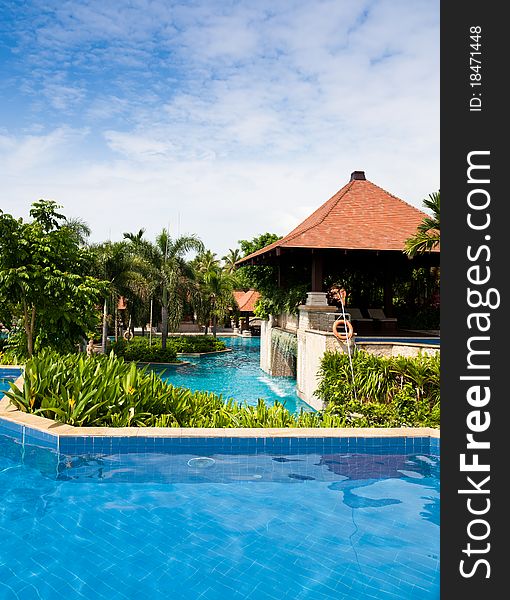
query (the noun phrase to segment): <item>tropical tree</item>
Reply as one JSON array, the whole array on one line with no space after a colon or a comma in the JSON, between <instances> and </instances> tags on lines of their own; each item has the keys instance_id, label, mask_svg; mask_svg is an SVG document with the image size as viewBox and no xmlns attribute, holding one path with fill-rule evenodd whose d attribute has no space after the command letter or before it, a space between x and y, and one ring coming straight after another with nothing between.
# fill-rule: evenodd
<instances>
[{"instance_id":1,"label":"tropical tree","mask_svg":"<svg viewBox=\"0 0 510 600\"><path fill-rule=\"evenodd\" d=\"M52 201L40 200L32 204L30 212L31 221L26 222L0 211L0 302L11 306L15 317L19 317L23 327L27 353L29 357L33 355L36 338L42 343L69 349L89 330L95 326L97 315L95 307L105 284L96 278L86 274L89 264L87 251L82 247L76 228L69 224L64 215L57 211L62 207Z\"/></svg>"},{"instance_id":2,"label":"tropical tree","mask_svg":"<svg viewBox=\"0 0 510 600\"><path fill-rule=\"evenodd\" d=\"M68 228L70 235L74 236L74 238L78 245L85 246L88 238L91 234L91 229L87 222L79 217L73 218L66 218L63 226Z\"/></svg>"},{"instance_id":3,"label":"tropical tree","mask_svg":"<svg viewBox=\"0 0 510 600\"><path fill-rule=\"evenodd\" d=\"M145 228L140 228L137 233L125 232L123 233L123 237L127 240L134 243L134 244L138 244L145 241L143 238L145 232Z\"/></svg>"},{"instance_id":4,"label":"tropical tree","mask_svg":"<svg viewBox=\"0 0 510 600\"><path fill-rule=\"evenodd\" d=\"M423 206L431 211L431 216L426 216L417 228L417 233L406 241L404 252L411 258L417 255L429 252L438 246L440 242L440 191L430 194L428 198L423 200Z\"/></svg>"},{"instance_id":5,"label":"tropical tree","mask_svg":"<svg viewBox=\"0 0 510 600\"><path fill-rule=\"evenodd\" d=\"M186 257L190 252L202 253L204 249L203 244L199 238L193 235L187 235L172 239L167 229L163 229L156 239L155 244L143 238L143 229L136 234L124 234L125 238L130 240L134 252L145 262L145 275L150 284L150 289L159 295L159 301L161 305L162 340L162 348L166 349L167 338L169 329L176 330L182 319L186 302L193 302L198 293L198 288L195 278L195 274L191 264L187 262Z\"/></svg>"},{"instance_id":6,"label":"tropical tree","mask_svg":"<svg viewBox=\"0 0 510 600\"><path fill-rule=\"evenodd\" d=\"M224 263L223 268L229 273L235 272L236 266L236 262L242 257L242 253L240 249L236 248L237 249L229 249L228 254L222 257Z\"/></svg>"},{"instance_id":7,"label":"tropical tree","mask_svg":"<svg viewBox=\"0 0 510 600\"><path fill-rule=\"evenodd\" d=\"M200 302L197 306L197 313L200 321L205 324L205 333L207 333L210 322L212 329L212 333L216 338L218 320L227 316L234 305L233 291L235 279L232 274L224 270L217 264L212 264L208 270L203 270L198 272L198 277L200 292Z\"/></svg>"},{"instance_id":8,"label":"tropical tree","mask_svg":"<svg viewBox=\"0 0 510 600\"><path fill-rule=\"evenodd\" d=\"M129 245L125 242L112 242L108 241L91 248L94 258L94 273L107 282L103 299L102 342L102 353L106 352L108 329L108 319L109 309L116 306L119 296L124 296L131 299L138 294L140 289L144 287L144 262L131 252Z\"/></svg>"},{"instance_id":9,"label":"tropical tree","mask_svg":"<svg viewBox=\"0 0 510 600\"><path fill-rule=\"evenodd\" d=\"M204 274L213 270L216 270L220 268L220 262L215 253L210 250L205 250L198 255L192 264L193 268L198 272Z\"/></svg>"}]
</instances>

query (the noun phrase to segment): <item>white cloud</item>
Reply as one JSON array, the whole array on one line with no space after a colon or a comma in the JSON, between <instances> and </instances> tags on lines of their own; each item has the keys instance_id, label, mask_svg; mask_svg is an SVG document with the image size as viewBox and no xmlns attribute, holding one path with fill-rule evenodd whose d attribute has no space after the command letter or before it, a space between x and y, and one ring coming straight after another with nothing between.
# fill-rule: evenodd
<instances>
[{"instance_id":1,"label":"white cloud","mask_svg":"<svg viewBox=\"0 0 510 600\"><path fill-rule=\"evenodd\" d=\"M59 162L62 166L66 165L69 159L68 152L70 148L74 149L86 136L89 130L66 127L60 127L46 134L28 134L20 136L0 136L0 159L2 163L0 171L6 179L11 179L15 186L20 176L26 181L41 170L49 168L52 170L59 167Z\"/></svg>"},{"instance_id":2,"label":"white cloud","mask_svg":"<svg viewBox=\"0 0 510 600\"><path fill-rule=\"evenodd\" d=\"M284 234L347 182L351 171L363 168L372 181L415 205L439 186L439 54L438 3L428 0L356 1L323 0L311 3L304 1L171 4L165 0L134 0L128 4L71 1L54 3L52 17L41 16L33 30L19 33L25 62L34 72L24 92L28 95L43 81L43 96L61 113L48 112L48 120L56 123L52 131L0 135L1 171L9 209L48 196L64 204L69 212L89 220L96 240L145 226L152 236L164 225L180 222L181 232L196 232L219 254L243 239L269 230ZM36 122L41 123L44 113L39 103Z\"/></svg>"}]
</instances>

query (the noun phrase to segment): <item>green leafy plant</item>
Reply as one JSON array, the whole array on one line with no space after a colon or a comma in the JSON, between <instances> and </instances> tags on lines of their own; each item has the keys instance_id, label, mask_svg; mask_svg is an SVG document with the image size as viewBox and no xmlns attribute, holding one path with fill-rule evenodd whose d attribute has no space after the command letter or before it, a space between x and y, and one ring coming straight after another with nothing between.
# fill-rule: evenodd
<instances>
[{"instance_id":1,"label":"green leafy plant","mask_svg":"<svg viewBox=\"0 0 510 600\"><path fill-rule=\"evenodd\" d=\"M141 337L142 338L134 338L129 341L120 339L112 344L112 350L117 356L122 357L127 361L148 362L165 362L170 363L177 362L177 352L175 348L169 344L163 350L161 340L156 340L149 343L149 339Z\"/></svg>"},{"instance_id":2,"label":"green leafy plant","mask_svg":"<svg viewBox=\"0 0 510 600\"><path fill-rule=\"evenodd\" d=\"M328 400L325 411L292 413L280 403L269 405L262 400L253 406L208 392L193 391L166 383L154 372L127 362L113 353L89 357L73 354L61 355L49 350L45 350L26 362L22 390L11 384L7 396L19 410L40 415L75 426L137 427L142 426L167 427L359 427L439 426L439 361L434 357L422 357L418 359L383 359L359 353L355 359L356 399L350 379L350 370L346 355L327 354L324 359L319 394ZM415 361L414 369L407 369L407 361ZM388 363L378 368L381 361ZM376 382L378 375L383 381Z\"/></svg>"},{"instance_id":3,"label":"green leafy plant","mask_svg":"<svg viewBox=\"0 0 510 600\"><path fill-rule=\"evenodd\" d=\"M320 381L316 395L326 403L330 412L340 417L345 425L350 426L374 427L383 426L391 427L408 426L439 426L440 408L440 364L438 355L432 356L421 355L415 358L399 357L380 357L358 350L353 356L353 364L354 378L352 374L348 355L331 352L326 353L322 360L319 376Z\"/></svg>"},{"instance_id":4,"label":"green leafy plant","mask_svg":"<svg viewBox=\"0 0 510 600\"><path fill-rule=\"evenodd\" d=\"M39 415L75 426L99 426L122 427L134 426L177 427L299 427L338 426L342 420L328 413L310 413L303 411L297 415L291 413L281 404L268 405L261 399L256 406L251 406L207 392L192 391L186 388L172 386L164 381L154 372L126 362L112 353L108 356L60 355L52 351L46 350L27 361L24 370L24 383L21 390L12 384L7 394L12 404L22 411Z\"/></svg>"},{"instance_id":5,"label":"green leafy plant","mask_svg":"<svg viewBox=\"0 0 510 600\"><path fill-rule=\"evenodd\" d=\"M31 220L16 219L0 210L0 305L9 307L7 312L3 307L1 313L10 312L9 320L20 325L18 352L30 356L40 348L49 346L70 352L88 329L94 329L98 321L96 306L106 283L87 274L89 263L88 253L81 245L80 231L84 233L83 225L68 220L57 210L61 207L52 201L40 200L32 204L30 212Z\"/></svg>"},{"instance_id":6,"label":"green leafy plant","mask_svg":"<svg viewBox=\"0 0 510 600\"><path fill-rule=\"evenodd\" d=\"M169 338L168 343L179 353L203 353L220 351L225 349L226 345L224 341L218 339L213 336L173 336Z\"/></svg>"},{"instance_id":7,"label":"green leafy plant","mask_svg":"<svg viewBox=\"0 0 510 600\"><path fill-rule=\"evenodd\" d=\"M127 361L152 362L177 362L177 353L207 353L226 349L226 344L222 340L218 340L211 336L177 336L168 338L166 349L162 348L161 340L157 339L149 343L149 339L145 337L136 337L129 341L120 339L112 344L112 349L115 354L122 357Z\"/></svg>"}]
</instances>

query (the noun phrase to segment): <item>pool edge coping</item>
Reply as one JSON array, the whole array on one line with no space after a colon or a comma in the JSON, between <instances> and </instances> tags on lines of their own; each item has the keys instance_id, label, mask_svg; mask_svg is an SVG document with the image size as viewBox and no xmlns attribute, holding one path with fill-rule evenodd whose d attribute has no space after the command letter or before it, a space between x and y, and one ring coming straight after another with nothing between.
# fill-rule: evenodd
<instances>
[{"instance_id":1,"label":"pool edge coping","mask_svg":"<svg viewBox=\"0 0 510 600\"><path fill-rule=\"evenodd\" d=\"M181 438L317 438L337 437L366 438L419 437L440 438L440 429L429 427L367 428L250 428L187 428L165 427L77 427L57 422L51 419L18 410L10 402L8 396L2 395L0 399L0 426L3 421L32 429L57 438L76 437L94 437ZM14 383L19 388L23 383L23 375L19 376Z\"/></svg>"}]
</instances>

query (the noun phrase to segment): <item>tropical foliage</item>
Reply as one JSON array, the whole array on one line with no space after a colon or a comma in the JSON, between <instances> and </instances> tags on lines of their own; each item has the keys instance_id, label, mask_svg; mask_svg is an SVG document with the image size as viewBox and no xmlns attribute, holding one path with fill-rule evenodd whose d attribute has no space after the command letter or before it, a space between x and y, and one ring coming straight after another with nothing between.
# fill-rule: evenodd
<instances>
[{"instance_id":1,"label":"tropical foliage","mask_svg":"<svg viewBox=\"0 0 510 600\"><path fill-rule=\"evenodd\" d=\"M172 336L168 338L166 348L162 349L161 339L155 339L149 342L149 338L140 336L128 341L121 339L112 344L112 350L118 356L122 357L127 361L152 362L176 362L177 353L207 353L225 349L226 345L222 340L218 340L211 336Z\"/></svg>"},{"instance_id":2,"label":"tropical foliage","mask_svg":"<svg viewBox=\"0 0 510 600\"><path fill-rule=\"evenodd\" d=\"M222 257L224 268L228 273L233 274L236 268L236 262L242 258L242 254L240 249L236 248L237 249L229 249L228 254Z\"/></svg>"},{"instance_id":3,"label":"tropical foliage","mask_svg":"<svg viewBox=\"0 0 510 600\"><path fill-rule=\"evenodd\" d=\"M169 342L177 353L205 353L221 351L226 349L225 341L217 339L212 336L173 336L169 338Z\"/></svg>"},{"instance_id":4,"label":"tropical foliage","mask_svg":"<svg viewBox=\"0 0 510 600\"><path fill-rule=\"evenodd\" d=\"M226 319L233 308L235 304L233 293L234 279L231 273L221 267L219 263L210 252L198 257L196 265L197 278L199 283L200 295L200 302L196 305L198 320L206 325L205 332L206 334L210 323L213 336L216 337L217 325L219 321Z\"/></svg>"},{"instance_id":5,"label":"tropical foliage","mask_svg":"<svg viewBox=\"0 0 510 600\"><path fill-rule=\"evenodd\" d=\"M58 212L61 207L52 201L39 200L32 205L30 212L31 220L27 222L0 211L0 304L4 306L2 310L2 319L13 332L17 331L17 352L30 356L41 347L50 346L70 350L83 338L88 330L94 328L98 320L97 303L105 286L103 282L89 275L91 256L82 246L83 238L88 231L83 223L67 221L64 215Z\"/></svg>"},{"instance_id":6,"label":"tropical foliage","mask_svg":"<svg viewBox=\"0 0 510 600\"><path fill-rule=\"evenodd\" d=\"M316 394L322 400L327 403L330 411L339 417L346 426L376 427L381 426L395 427L406 426L439 426L440 408L440 369L439 356L420 356L415 358L399 357L380 357L361 351L356 351L352 358L354 377L352 373L348 354L329 352L324 355L319 373L320 382Z\"/></svg>"},{"instance_id":7,"label":"tropical foliage","mask_svg":"<svg viewBox=\"0 0 510 600\"><path fill-rule=\"evenodd\" d=\"M172 363L177 362L177 353L174 347L170 344L163 348L160 340L149 341L147 337L136 337L129 341L122 338L112 344L111 348L115 355L123 358L127 361L144 362L151 362Z\"/></svg>"},{"instance_id":8,"label":"tropical foliage","mask_svg":"<svg viewBox=\"0 0 510 600\"><path fill-rule=\"evenodd\" d=\"M411 258L419 254L423 254L432 250L440 244L440 192L438 191L429 195L428 199L423 200L424 207L430 211L431 215L424 218L422 222L418 227L417 233L406 241L405 249L405 253Z\"/></svg>"},{"instance_id":9,"label":"tropical foliage","mask_svg":"<svg viewBox=\"0 0 510 600\"><path fill-rule=\"evenodd\" d=\"M236 272L236 277L240 287L244 289L256 289L261 295L255 308L255 315L261 318L266 318L270 315L277 315L283 312L295 314L298 306L304 302L308 288L309 275L307 266L288 265L284 272L280 272L280 281L277 267L260 265L241 266ZM278 235L266 232L250 240L240 240L239 243L244 257L271 244L280 239Z\"/></svg>"},{"instance_id":10,"label":"tropical foliage","mask_svg":"<svg viewBox=\"0 0 510 600\"><path fill-rule=\"evenodd\" d=\"M131 249L126 242L108 242L93 246L91 250L94 261L92 268L94 273L99 277L108 282L103 299L102 344L102 351L106 352L108 329L108 317L114 314L115 324L114 329L117 333L118 319L117 305L119 297L129 297L132 302L137 296L142 296L147 287L147 281L145 277L145 264Z\"/></svg>"},{"instance_id":11,"label":"tropical foliage","mask_svg":"<svg viewBox=\"0 0 510 600\"><path fill-rule=\"evenodd\" d=\"M109 426L114 427L137 426L194 427L277 427L314 426L331 423L331 419L312 413L291 414L282 404L268 406L261 399L256 406L250 406L206 392L193 392L189 389L175 387L166 383L152 371L137 368L134 363L129 364L114 355L89 357L71 355L61 356L53 352L45 351L25 364L24 383L21 390L12 385L7 394L11 401L19 410L36 414L75 426Z\"/></svg>"},{"instance_id":12,"label":"tropical foliage","mask_svg":"<svg viewBox=\"0 0 510 600\"><path fill-rule=\"evenodd\" d=\"M51 351L44 351L26 362L24 383L21 390L12 385L7 395L18 409L77 426L257 427L364 427L439 426L439 360L434 357L383 359L360 352L354 358L354 386L347 355L327 353L323 359L318 396L328 403L325 411L290 413L282 404L268 405L261 399L255 407L207 392L193 392L189 389L174 387L146 368L140 369L113 354L90 357L71 355L63 356Z\"/></svg>"},{"instance_id":13,"label":"tropical foliage","mask_svg":"<svg viewBox=\"0 0 510 600\"><path fill-rule=\"evenodd\" d=\"M161 310L161 321L162 347L165 348L169 329L175 331L182 320L186 304L194 305L198 296L198 288L194 271L186 256L191 252L204 252L204 245L199 238L193 235L181 236L174 239L170 236L168 230L164 229L157 237L155 244L143 239L143 230L134 235L124 234L130 242L133 253L145 263L145 278L152 282L152 288L157 295Z\"/></svg>"}]
</instances>

